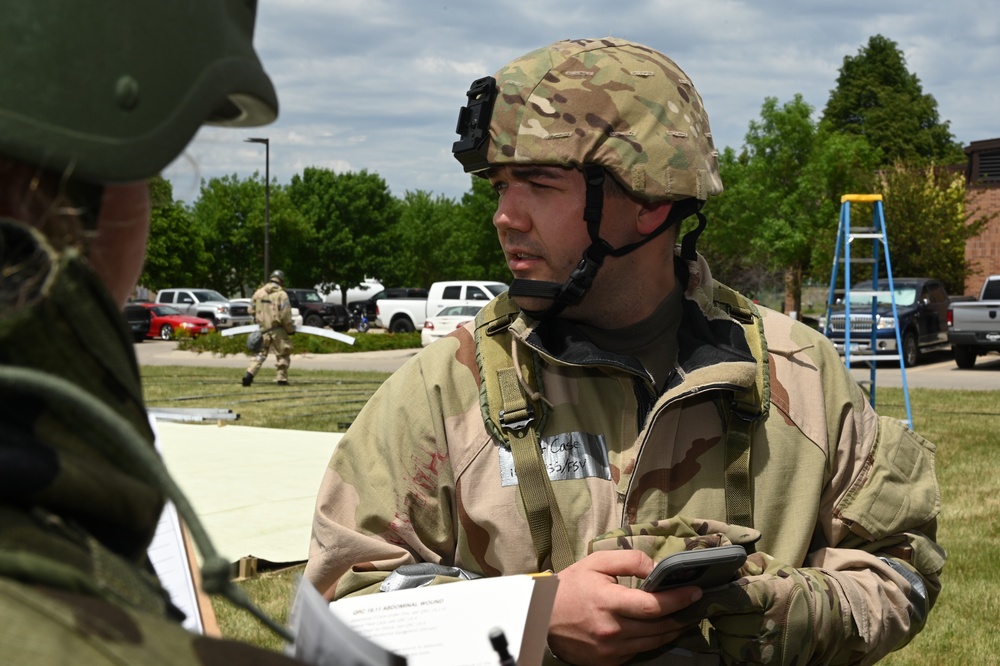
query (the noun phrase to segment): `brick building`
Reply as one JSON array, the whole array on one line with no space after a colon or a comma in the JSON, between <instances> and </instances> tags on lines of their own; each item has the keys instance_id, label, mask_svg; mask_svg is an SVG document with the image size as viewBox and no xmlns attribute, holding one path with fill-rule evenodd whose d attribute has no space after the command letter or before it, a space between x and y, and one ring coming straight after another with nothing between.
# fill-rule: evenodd
<instances>
[{"instance_id":1,"label":"brick building","mask_svg":"<svg viewBox=\"0 0 1000 666\"><path fill-rule=\"evenodd\" d=\"M967 213L977 216L984 214L994 216L979 236L969 239L966 244L965 257L975 268L966 281L965 294L977 296L986 276L1000 273L1000 138L971 142L965 151L969 157L966 168L967 196L966 201Z\"/></svg>"}]
</instances>

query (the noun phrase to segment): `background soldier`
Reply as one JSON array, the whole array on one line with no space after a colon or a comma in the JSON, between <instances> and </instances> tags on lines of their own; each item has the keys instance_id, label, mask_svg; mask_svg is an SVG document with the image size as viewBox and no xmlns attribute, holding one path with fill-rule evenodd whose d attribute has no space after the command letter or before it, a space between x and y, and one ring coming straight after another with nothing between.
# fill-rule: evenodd
<instances>
[{"instance_id":1,"label":"background soldier","mask_svg":"<svg viewBox=\"0 0 1000 666\"><path fill-rule=\"evenodd\" d=\"M242 385L248 387L252 385L254 378L272 349L276 358L276 383L281 386L288 386L287 372L290 364L292 345L289 336L295 332L289 299L283 288L286 279L283 270L274 270L271 275L268 283L264 285L253 294L249 308L263 335L261 348L251 362L242 380Z\"/></svg>"}]
</instances>

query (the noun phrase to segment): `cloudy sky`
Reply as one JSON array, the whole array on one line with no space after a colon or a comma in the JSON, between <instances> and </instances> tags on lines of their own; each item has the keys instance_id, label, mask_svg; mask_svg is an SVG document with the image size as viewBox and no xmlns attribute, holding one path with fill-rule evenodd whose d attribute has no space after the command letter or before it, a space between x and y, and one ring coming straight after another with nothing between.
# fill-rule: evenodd
<instances>
[{"instance_id":1,"label":"cloudy sky","mask_svg":"<svg viewBox=\"0 0 1000 666\"><path fill-rule=\"evenodd\" d=\"M873 34L881 34L897 43L924 90L936 98L940 115L961 143L1000 137L1000 4L995 0L841 0L834 2L823 0L496 0L260 0L255 44L278 90L281 107L277 123L257 130L203 129L182 156L165 172L179 200L195 201L201 179L236 173L242 179L265 169L264 146L242 141L249 137L269 137L271 179L284 184L308 166L379 173L396 196L418 189L459 199L471 182L450 153L458 111L470 83L526 52L560 39L613 36L645 43L669 55L686 71L705 100L717 146L741 147L750 120L757 118L765 97L776 97L782 104L800 92L819 117L846 56L855 56Z\"/></svg>"}]
</instances>

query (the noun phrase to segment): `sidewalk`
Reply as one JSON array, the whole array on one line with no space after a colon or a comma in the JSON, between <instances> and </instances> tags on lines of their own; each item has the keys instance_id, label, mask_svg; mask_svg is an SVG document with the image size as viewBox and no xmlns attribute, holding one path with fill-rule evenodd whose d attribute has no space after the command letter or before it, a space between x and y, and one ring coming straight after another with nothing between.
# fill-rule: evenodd
<instances>
[{"instance_id":1,"label":"sidewalk","mask_svg":"<svg viewBox=\"0 0 1000 666\"><path fill-rule=\"evenodd\" d=\"M317 490L331 455L342 434L337 433L279 430L233 425L186 424L160 421L156 425L166 466L190 501L221 555L232 563L249 555L275 562L294 562L307 560L311 524Z\"/></svg>"}]
</instances>

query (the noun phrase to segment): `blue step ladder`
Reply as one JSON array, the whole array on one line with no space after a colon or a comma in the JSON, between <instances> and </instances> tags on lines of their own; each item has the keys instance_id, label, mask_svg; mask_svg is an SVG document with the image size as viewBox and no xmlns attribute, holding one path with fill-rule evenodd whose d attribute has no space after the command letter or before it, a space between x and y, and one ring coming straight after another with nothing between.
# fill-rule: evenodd
<instances>
[{"instance_id":1,"label":"blue step ladder","mask_svg":"<svg viewBox=\"0 0 1000 666\"><path fill-rule=\"evenodd\" d=\"M844 342L843 353L846 366L850 371L852 360L867 362L870 368L870 380L859 384L867 385L870 404L874 408L876 404L876 382L877 362L899 361L906 412L905 424L912 428L912 417L896 300L882 198L882 194L844 194L841 199L841 210L827 306L824 332L829 338L831 331L831 315L836 304L836 291L839 264L844 263ZM877 345L876 326L879 297L891 301L893 321L895 326L896 354L876 354ZM852 317L852 291L851 264L868 264L872 266L872 288L855 295L854 303L857 307L858 296L864 299L870 298L870 307ZM852 227L850 216L851 203L873 203L873 222L871 227ZM852 242L871 240L871 256L852 256ZM886 272L883 284L888 286L888 291L880 290L880 270L883 259ZM856 325L859 330L852 344L852 330ZM861 346L866 343L868 348L861 352ZM866 341L864 333L869 333Z\"/></svg>"}]
</instances>

